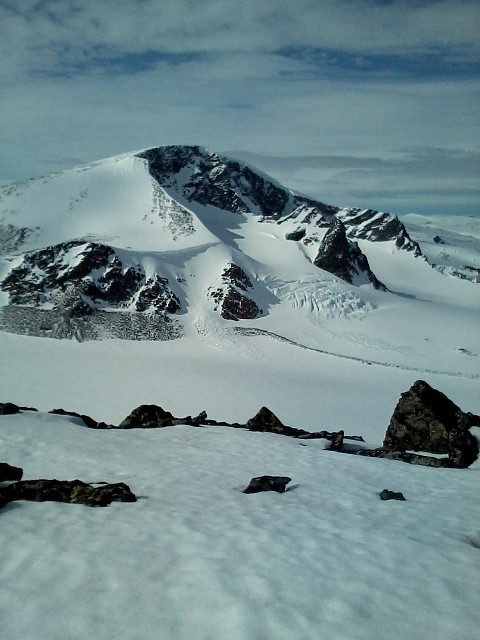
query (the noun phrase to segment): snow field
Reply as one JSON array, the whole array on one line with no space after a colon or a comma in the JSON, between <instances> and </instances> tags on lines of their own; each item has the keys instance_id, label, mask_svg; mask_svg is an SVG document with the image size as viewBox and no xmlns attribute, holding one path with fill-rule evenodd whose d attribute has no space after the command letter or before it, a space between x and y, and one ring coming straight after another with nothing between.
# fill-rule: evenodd
<instances>
[{"instance_id":1,"label":"snow field","mask_svg":"<svg viewBox=\"0 0 480 640\"><path fill-rule=\"evenodd\" d=\"M475 639L479 621L477 595L480 584L477 549L466 539L479 533L480 523L475 505L478 468L465 471L420 468L391 461L369 459L323 451L324 441L303 442L285 437L224 428L177 427L147 431L91 431L64 417L26 414L1 418L2 449L7 460L24 468L26 477L52 477L128 483L140 500L134 504L116 503L105 509L49 503L13 503L2 509L2 542L0 557L5 588L0 595L0 635L7 640L76 640L94 636L100 640L113 638L236 640L347 638ZM252 476L266 474L289 475L292 479L286 494L242 494ZM407 502L382 502L376 494L384 488L404 491Z\"/></svg>"}]
</instances>

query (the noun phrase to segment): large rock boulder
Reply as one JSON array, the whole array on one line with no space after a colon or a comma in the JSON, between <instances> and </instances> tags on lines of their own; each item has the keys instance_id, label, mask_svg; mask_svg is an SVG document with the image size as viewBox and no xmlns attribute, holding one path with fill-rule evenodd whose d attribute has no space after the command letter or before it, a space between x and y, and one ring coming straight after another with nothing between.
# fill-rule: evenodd
<instances>
[{"instance_id":1,"label":"large rock boulder","mask_svg":"<svg viewBox=\"0 0 480 640\"><path fill-rule=\"evenodd\" d=\"M479 450L477 441L469 431L470 427L480 424L480 417L471 413L465 413L445 395L423 381L417 380L407 392L402 394L396 406L388 427L383 444L383 450L387 452L404 452L409 450L427 452L437 454L448 454L450 466L459 467L467 467L477 459Z\"/></svg>"},{"instance_id":2,"label":"large rock boulder","mask_svg":"<svg viewBox=\"0 0 480 640\"><path fill-rule=\"evenodd\" d=\"M123 428L126 429L138 427L149 428L173 426L175 420L174 416L169 412L156 405L141 405L135 409L120 423L119 428Z\"/></svg>"}]
</instances>

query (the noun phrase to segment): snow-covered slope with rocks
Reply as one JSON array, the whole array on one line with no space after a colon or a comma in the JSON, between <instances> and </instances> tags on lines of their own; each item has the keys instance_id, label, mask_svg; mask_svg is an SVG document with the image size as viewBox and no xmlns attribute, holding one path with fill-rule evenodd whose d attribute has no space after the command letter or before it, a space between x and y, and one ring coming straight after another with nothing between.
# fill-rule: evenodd
<instances>
[{"instance_id":1,"label":"snow-covered slope with rocks","mask_svg":"<svg viewBox=\"0 0 480 640\"><path fill-rule=\"evenodd\" d=\"M80 505L14 502L3 507L0 559L5 586L0 596L0 637L10 640L143 638L147 640L295 638L473 640L478 634L480 520L475 500L478 493L478 461L467 469L431 468L325 450L325 440L295 440L286 436L213 426L120 431L89 429L76 417L46 414L59 407L117 425L138 405L158 404L177 416L208 414L213 420L244 423L266 405L287 425L313 432L342 430L365 437L364 447L380 447L398 398L419 378L446 394L464 411L479 414L480 288L472 281L431 267L477 267L478 219L436 220L333 207L295 194L261 172L198 147L167 147L113 158L48 177L0 188L0 401L39 408L39 412L0 416L0 461L23 467L25 476L128 484L139 500L94 510ZM292 477L285 494L242 494L251 477L266 474ZM382 502L378 495L384 488L405 493L406 502Z\"/></svg>"}]
</instances>

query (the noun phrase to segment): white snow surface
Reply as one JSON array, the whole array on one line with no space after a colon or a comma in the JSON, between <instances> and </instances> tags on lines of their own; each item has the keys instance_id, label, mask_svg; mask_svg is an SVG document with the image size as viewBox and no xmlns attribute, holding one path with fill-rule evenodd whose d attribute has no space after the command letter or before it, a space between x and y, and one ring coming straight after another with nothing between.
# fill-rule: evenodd
<instances>
[{"instance_id":1,"label":"white snow surface","mask_svg":"<svg viewBox=\"0 0 480 640\"><path fill-rule=\"evenodd\" d=\"M276 435L245 432L223 427L181 427L123 432L87 430L74 419L56 416L26 414L2 417L1 432L3 454L23 467L28 477L82 478L89 481L127 482L139 498L137 503L115 503L104 509L56 503L12 503L2 510L2 541L0 557L4 587L0 593L0 636L5 639L44 640L135 638L190 640L325 638L388 639L473 639L478 637L479 548L478 484L480 467L463 470L429 469L386 460L371 459L325 451L323 441L300 441ZM251 477L267 473L292 477L287 493L242 494ZM381 501L377 493L384 488L403 491L407 502Z\"/></svg>"},{"instance_id":2,"label":"white snow surface","mask_svg":"<svg viewBox=\"0 0 480 640\"><path fill-rule=\"evenodd\" d=\"M87 429L76 419L46 414L60 406L116 425L140 404L157 404L177 416L196 415L204 408L212 419L244 423L265 404L287 425L314 431L344 429L347 435L363 435L368 446L380 446L399 395L422 378L465 410L479 414L480 290L477 284L448 277L389 242L358 241L376 275L391 291L351 286L311 265L313 247L284 241L285 227L172 199L172 194L155 187L142 160L124 156L2 190L0 223L33 229L18 252L78 237L113 244L126 264L142 263L148 276L162 268L182 302L183 338L165 342L98 341L81 343L0 333L0 401L39 408L40 412L0 417L0 460L24 468L24 478L54 478L127 483L139 498L137 504L116 503L105 509L54 503L12 503L2 509L0 633L2 640L150 639L155 640L268 640L477 639L480 622L480 514L478 504L480 462L465 470L436 469L325 451L325 441L306 441L221 427L174 427L156 430L100 431ZM255 299L266 313L256 320L233 322L220 318L205 294L232 260L252 278ZM471 219L427 221L409 216L406 221L427 239L440 235L460 261L473 255L479 236ZM268 474L292 477L287 493L242 494L251 477ZM378 494L384 488L405 493L406 502L380 501ZM0 264L0 278L19 258L9 255Z\"/></svg>"}]
</instances>

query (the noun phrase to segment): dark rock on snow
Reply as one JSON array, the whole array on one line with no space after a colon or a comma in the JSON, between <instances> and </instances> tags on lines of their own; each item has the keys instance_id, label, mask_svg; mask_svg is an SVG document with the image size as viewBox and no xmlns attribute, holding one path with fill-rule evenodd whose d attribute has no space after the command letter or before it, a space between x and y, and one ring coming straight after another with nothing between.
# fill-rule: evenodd
<instances>
[{"instance_id":1,"label":"dark rock on snow","mask_svg":"<svg viewBox=\"0 0 480 640\"><path fill-rule=\"evenodd\" d=\"M156 405L142 405L132 411L120 424L118 428L124 429L137 428L152 428L165 427L177 425L188 425L197 426L207 423L207 413L203 411L195 417L189 416L181 418L176 418L171 413Z\"/></svg>"},{"instance_id":2,"label":"dark rock on snow","mask_svg":"<svg viewBox=\"0 0 480 640\"><path fill-rule=\"evenodd\" d=\"M21 468L13 466L3 462L0 462L0 482L18 481L22 479L23 474L23 470Z\"/></svg>"},{"instance_id":3,"label":"dark rock on snow","mask_svg":"<svg viewBox=\"0 0 480 640\"><path fill-rule=\"evenodd\" d=\"M345 431L341 430L340 431L332 435L330 450L338 451L342 451L343 448L344 432Z\"/></svg>"},{"instance_id":4,"label":"dark rock on snow","mask_svg":"<svg viewBox=\"0 0 480 640\"><path fill-rule=\"evenodd\" d=\"M251 297L253 290L252 282L244 270L234 263L230 263L224 270L222 274L222 286L208 289L208 296L216 302L215 310L219 310L220 314L224 319L233 320L254 319L261 315L263 312Z\"/></svg>"},{"instance_id":5,"label":"dark rock on snow","mask_svg":"<svg viewBox=\"0 0 480 640\"><path fill-rule=\"evenodd\" d=\"M112 501L131 502L136 502L136 497L125 483L107 484L96 487L78 480L66 481L38 479L40 480L28 480L16 482L0 489L0 503L6 503L19 500L38 501L52 501L81 504L89 506L108 506Z\"/></svg>"},{"instance_id":6,"label":"dark rock on snow","mask_svg":"<svg viewBox=\"0 0 480 640\"><path fill-rule=\"evenodd\" d=\"M247 429L251 431L275 433L290 436L297 437L310 434L306 431L287 426L282 423L268 408L264 406L260 409L256 415L247 421L246 425Z\"/></svg>"},{"instance_id":7,"label":"dark rock on snow","mask_svg":"<svg viewBox=\"0 0 480 640\"><path fill-rule=\"evenodd\" d=\"M389 453L404 452L408 450L429 452L439 454L448 454L448 466L459 467L467 467L477 459L479 451L477 441L469 432L469 428L475 425L480 426L480 417L470 413L465 413L444 394L429 386L425 381L417 380L407 392L402 394L396 406L388 427L383 444L384 451Z\"/></svg>"},{"instance_id":8,"label":"dark rock on snow","mask_svg":"<svg viewBox=\"0 0 480 640\"><path fill-rule=\"evenodd\" d=\"M76 412L65 410L61 408L59 409L50 410L50 414L67 416L76 417L82 420L86 426L90 428L101 429L111 428L111 426L103 422L99 422L95 420L89 416L84 414L80 414Z\"/></svg>"},{"instance_id":9,"label":"dark rock on snow","mask_svg":"<svg viewBox=\"0 0 480 640\"><path fill-rule=\"evenodd\" d=\"M0 415L13 415L24 411L28 411L37 412L37 408L29 407L18 406L13 403L8 402L6 403L0 403Z\"/></svg>"},{"instance_id":10,"label":"dark rock on snow","mask_svg":"<svg viewBox=\"0 0 480 640\"><path fill-rule=\"evenodd\" d=\"M402 461L407 463L438 468L443 467L452 467L448 458L440 458L412 453L404 452L388 452L381 448L377 448L375 449L360 449L354 452L356 455Z\"/></svg>"},{"instance_id":11,"label":"dark rock on snow","mask_svg":"<svg viewBox=\"0 0 480 640\"><path fill-rule=\"evenodd\" d=\"M381 500L392 500L405 501L405 499L404 495L400 492L396 492L385 489L379 494Z\"/></svg>"},{"instance_id":12,"label":"dark rock on snow","mask_svg":"<svg viewBox=\"0 0 480 640\"><path fill-rule=\"evenodd\" d=\"M137 427L142 427L146 428L151 427L164 427L173 425L174 417L170 412L164 410L160 407L156 405L141 405L135 409L120 423L119 428L127 429Z\"/></svg>"},{"instance_id":13,"label":"dark rock on snow","mask_svg":"<svg viewBox=\"0 0 480 640\"><path fill-rule=\"evenodd\" d=\"M317 267L327 271L351 284L353 283L354 279L360 276L367 282L370 282L374 288L386 291L386 287L378 280L370 268L367 257L362 252L357 243L348 240L345 226L339 219L335 219L321 242L314 263Z\"/></svg>"},{"instance_id":14,"label":"dark rock on snow","mask_svg":"<svg viewBox=\"0 0 480 640\"><path fill-rule=\"evenodd\" d=\"M242 492L247 494L268 491L275 491L281 493L285 492L286 486L292 479L288 477L266 476L252 478L247 488Z\"/></svg>"},{"instance_id":15,"label":"dark rock on snow","mask_svg":"<svg viewBox=\"0 0 480 640\"><path fill-rule=\"evenodd\" d=\"M15 404L8 402L6 403L0 403L0 415L12 415L20 412L20 407L19 407Z\"/></svg>"},{"instance_id":16,"label":"dark rock on snow","mask_svg":"<svg viewBox=\"0 0 480 640\"><path fill-rule=\"evenodd\" d=\"M9 293L9 304L37 307L46 302L53 302L53 309L71 318L89 316L99 308L106 304L114 308L125 308L134 305L137 311L151 310L155 312L175 314L180 308L180 302L170 288L168 279L157 275L152 279L148 279L141 264L125 266L111 246L79 240L72 241L24 253L22 263L13 269L0 284L0 288Z\"/></svg>"}]
</instances>

